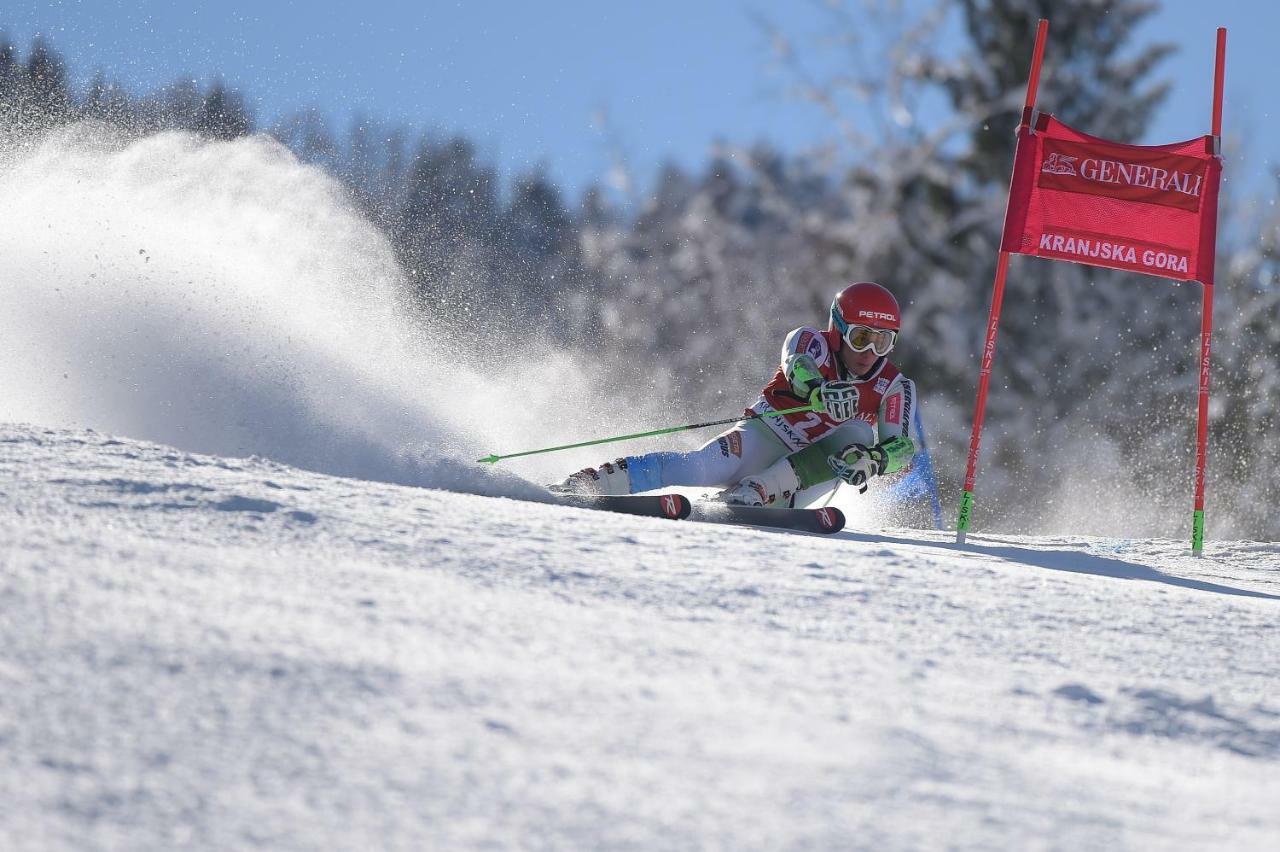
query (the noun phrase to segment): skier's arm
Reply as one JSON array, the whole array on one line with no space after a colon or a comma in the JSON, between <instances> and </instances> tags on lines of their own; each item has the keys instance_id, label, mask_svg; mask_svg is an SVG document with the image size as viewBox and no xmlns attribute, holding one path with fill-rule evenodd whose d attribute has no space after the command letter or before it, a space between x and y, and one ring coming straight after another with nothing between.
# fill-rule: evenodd
<instances>
[{"instance_id":1,"label":"skier's arm","mask_svg":"<svg viewBox=\"0 0 1280 852\"><path fill-rule=\"evenodd\" d=\"M918 445L914 431L914 412L917 401L915 383L900 374L892 382L888 391L881 400L877 418L878 435L880 442L873 449L880 448L883 452L883 469L878 472L882 475L899 471L911 462Z\"/></svg>"},{"instance_id":2,"label":"skier's arm","mask_svg":"<svg viewBox=\"0 0 1280 852\"><path fill-rule=\"evenodd\" d=\"M824 379L819 366L827 360L829 355L827 344L819 331L810 327L801 327L790 332L784 342L781 354L781 367L794 395L803 400L809 400L813 391L821 387Z\"/></svg>"},{"instance_id":3,"label":"skier's arm","mask_svg":"<svg viewBox=\"0 0 1280 852\"><path fill-rule=\"evenodd\" d=\"M835 454L828 456L827 462L837 477L865 492L870 478L902 470L911 462L917 448L913 431L913 412L915 401L915 383L899 375L883 398L878 413L878 430L881 441L870 447L860 444L854 444Z\"/></svg>"},{"instance_id":4,"label":"skier's arm","mask_svg":"<svg viewBox=\"0 0 1280 852\"><path fill-rule=\"evenodd\" d=\"M808 402L815 411L822 412L836 422L845 422L856 414L857 392L850 382L826 380L818 365L829 362L831 356L826 341L815 328L802 327L791 332L785 340L781 355L782 359L781 369L790 385L791 393L800 400Z\"/></svg>"}]
</instances>

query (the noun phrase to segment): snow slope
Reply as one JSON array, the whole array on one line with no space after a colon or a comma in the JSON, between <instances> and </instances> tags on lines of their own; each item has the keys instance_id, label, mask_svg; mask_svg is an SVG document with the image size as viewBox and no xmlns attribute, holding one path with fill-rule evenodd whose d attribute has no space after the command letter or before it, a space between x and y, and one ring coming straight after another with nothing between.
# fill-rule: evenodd
<instances>
[{"instance_id":1,"label":"snow slope","mask_svg":"<svg viewBox=\"0 0 1280 852\"><path fill-rule=\"evenodd\" d=\"M0 849L176 848L893 849L939 848L1273 848L1280 831L1280 545L1212 541L1203 560L1187 557L1185 542L980 536L959 549L943 534L877 528L825 538L647 519L328 476L265 460L207 456L89 431L0 426Z\"/></svg>"}]
</instances>

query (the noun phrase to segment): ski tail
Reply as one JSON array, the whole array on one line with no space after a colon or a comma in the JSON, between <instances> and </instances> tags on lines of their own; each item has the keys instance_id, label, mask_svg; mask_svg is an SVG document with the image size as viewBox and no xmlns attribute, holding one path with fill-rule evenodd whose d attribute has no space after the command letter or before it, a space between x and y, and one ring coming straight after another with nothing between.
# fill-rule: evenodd
<instances>
[{"instance_id":1,"label":"ski tail","mask_svg":"<svg viewBox=\"0 0 1280 852\"><path fill-rule=\"evenodd\" d=\"M592 496L584 495L557 495L557 501L566 505L643 516L682 520L689 517L691 512L691 504L688 498L678 492L653 495Z\"/></svg>"},{"instance_id":2,"label":"ski tail","mask_svg":"<svg viewBox=\"0 0 1280 852\"><path fill-rule=\"evenodd\" d=\"M846 520L842 511L834 507L826 507L814 509L793 509L744 506L710 502L700 502L695 506L691 516L695 521L749 525L793 530L827 535L840 532L844 527Z\"/></svg>"}]
</instances>

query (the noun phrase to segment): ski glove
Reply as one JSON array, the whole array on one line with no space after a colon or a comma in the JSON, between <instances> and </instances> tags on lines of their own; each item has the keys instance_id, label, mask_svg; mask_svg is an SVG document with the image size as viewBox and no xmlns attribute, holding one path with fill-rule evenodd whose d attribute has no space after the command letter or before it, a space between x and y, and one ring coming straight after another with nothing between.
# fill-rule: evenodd
<instances>
[{"instance_id":1,"label":"ski glove","mask_svg":"<svg viewBox=\"0 0 1280 852\"><path fill-rule=\"evenodd\" d=\"M866 493L868 486L868 481L871 477L883 474L887 464L887 453L879 446L869 448L861 444L853 444L840 453L828 456L828 463L837 477L858 489L859 493Z\"/></svg>"},{"instance_id":2,"label":"ski glove","mask_svg":"<svg viewBox=\"0 0 1280 852\"><path fill-rule=\"evenodd\" d=\"M821 386L824 380L819 368L814 358L806 353L790 354L783 365L783 371L795 395L802 399L809 399L812 393Z\"/></svg>"},{"instance_id":3,"label":"ski glove","mask_svg":"<svg viewBox=\"0 0 1280 852\"><path fill-rule=\"evenodd\" d=\"M843 422L852 418L856 413L859 395L857 386L853 382L845 381L826 381L811 392L809 400L815 411L824 412L834 422Z\"/></svg>"}]
</instances>

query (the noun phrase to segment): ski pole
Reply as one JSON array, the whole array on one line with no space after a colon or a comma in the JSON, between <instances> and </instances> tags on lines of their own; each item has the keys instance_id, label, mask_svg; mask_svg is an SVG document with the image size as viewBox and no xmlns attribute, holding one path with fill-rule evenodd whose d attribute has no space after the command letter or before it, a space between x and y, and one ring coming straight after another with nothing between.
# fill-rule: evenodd
<instances>
[{"instance_id":1,"label":"ski pole","mask_svg":"<svg viewBox=\"0 0 1280 852\"><path fill-rule=\"evenodd\" d=\"M759 419L819 410L813 405L806 405L782 410L747 414L720 420L671 427L633 434L622 435L570 444L501 455L492 454L476 461L492 464L505 459L577 448L667 434L719 425L725 425L749 419Z\"/></svg>"}]
</instances>

